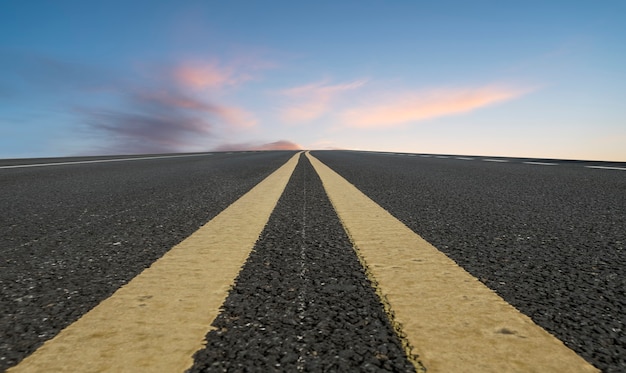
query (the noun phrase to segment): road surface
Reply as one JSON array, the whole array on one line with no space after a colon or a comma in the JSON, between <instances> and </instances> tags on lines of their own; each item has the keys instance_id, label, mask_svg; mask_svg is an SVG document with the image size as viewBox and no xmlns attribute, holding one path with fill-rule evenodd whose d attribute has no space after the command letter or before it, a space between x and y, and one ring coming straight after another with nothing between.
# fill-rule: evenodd
<instances>
[{"instance_id":1,"label":"road surface","mask_svg":"<svg viewBox=\"0 0 626 373\"><path fill-rule=\"evenodd\" d=\"M77 330L108 304L115 304L98 319L105 333L116 319L110 315L128 306L117 296L151 273L161 287L159 264L181 253L194 253L190 235L203 225L210 226L229 211L279 168L283 171L281 188L269 184L251 200L268 200L266 207L240 203L241 214L208 236L210 241L222 236L210 258L223 256L225 241L234 236L235 247L247 236L252 237L237 259L212 269L193 257L171 275L175 296L189 288L201 295L209 289L221 289L214 303L178 304L174 312L157 313L155 331L181 321L188 310L197 309L204 318L197 328L201 343L191 344L182 368L197 371L241 370L246 368L311 371L334 370L391 371L437 370L437 354L416 342L407 315L420 314L395 299L403 283L387 282L377 270L378 258L364 256L365 247L359 252L358 231L350 231L347 215L337 216L340 199L330 201L331 192L304 155L294 158L295 152L248 152L164 156L118 157L113 163L101 158L0 161L0 295L0 370L16 365L24 368L44 341L49 341L39 353L63 338L62 330ZM310 153L355 186L380 207L430 243L505 300L569 347L586 361L607 372L624 371L626 351L623 329L625 318L624 247L626 240L626 173L623 165L545 160L368 153L340 151L319 151ZM140 293L133 308L144 311L158 302ZM70 370L88 370L97 365L85 353ZM165 338L150 336L139 342L154 345ZM506 338L517 335L509 328L496 329ZM382 218L368 223L385 228ZM426 331L434 321L415 330ZM283 168L292 159L293 171ZM141 284L139 292L153 285ZM462 365L471 371L472 361ZM157 286L155 293L167 293ZM213 314L201 311L213 307Z\"/></svg>"}]
</instances>

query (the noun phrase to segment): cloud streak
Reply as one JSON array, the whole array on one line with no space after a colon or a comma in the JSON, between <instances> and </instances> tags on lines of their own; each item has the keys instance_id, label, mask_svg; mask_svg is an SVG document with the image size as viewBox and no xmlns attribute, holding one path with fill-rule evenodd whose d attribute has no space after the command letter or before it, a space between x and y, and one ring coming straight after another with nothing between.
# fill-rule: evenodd
<instances>
[{"instance_id":1,"label":"cloud streak","mask_svg":"<svg viewBox=\"0 0 626 373\"><path fill-rule=\"evenodd\" d=\"M80 110L90 131L103 136L107 139L105 148L107 153L165 153L190 150L195 147L202 146L202 141L206 141L214 136L214 123L221 115L224 110L221 106L201 101L177 92L161 90L154 92L122 93L123 105L112 109L90 108L84 108Z\"/></svg>"},{"instance_id":2,"label":"cloud streak","mask_svg":"<svg viewBox=\"0 0 626 373\"><path fill-rule=\"evenodd\" d=\"M187 88L198 90L213 89L222 89L228 86L236 86L250 79L250 75L237 73L234 67L221 66L215 62L204 63L194 62L185 62L176 67L172 72L172 76L177 83Z\"/></svg>"},{"instance_id":3,"label":"cloud streak","mask_svg":"<svg viewBox=\"0 0 626 373\"><path fill-rule=\"evenodd\" d=\"M334 85L330 85L325 82L320 82L292 88L281 91L280 94L287 99L288 104L280 110L280 117L284 122L291 123L300 123L313 121L331 111L335 99L345 92L358 89L367 83L363 80L358 80L352 82Z\"/></svg>"},{"instance_id":4,"label":"cloud streak","mask_svg":"<svg viewBox=\"0 0 626 373\"><path fill-rule=\"evenodd\" d=\"M205 91L217 93L226 86L237 84L242 81L229 68L219 68L214 63L201 66L195 64L193 68L183 63L179 67L171 69L164 79L129 85L122 88L116 93L121 104L112 109L83 109L89 128L107 139L107 145L113 152L132 153L164 153L205 150L225 131L249 129L258 123L253 115L242 108L221 103L213 98L209 99Z\"/></svg>"},{"instance_id":5,"label":"cloud streak","mask_svg":"<svg viewBox=\"0 0 626 373\"><path fill-rule=\"evenodd\" d=\"M302 150L302 146L294 142L286 140L280 140L274 142L261 144L255 143L237 143L223 144L213 149L215 151L239 151L262 150Z\"/></svg>"},{"instance_id":6,"label":"cloud streak","mask_svg":"<svg viewBox=\"0 0 626 373\"><path fill-rule=\"evenodd\" d=\"M207 101L193 96L177 87L165 85L155 90L144 88L130 88L136 92L120 92L122 105L110 109L92 108L82 109L88 128L107 139L108 152L137 153L165 153L191 151L206 149L215 140L218 131L223 131L227 128L242 129L254 126L257 122L252 115L240 108Z\"/></svg>"},{"instance_id":7,"label":"cloud streak","mask_svg":"<svg viewBox=\"0 0 626 373\"><path fill-rule=\"evenodd\" d=\"M184 115L179 113L161 114L143 112L139 113L124 112L120 111L93 110L86 112L88 123L97 131L108 136L110 140L108 144L100 146L99 153L121 154L166 153L190 150L194 146L201 146L198 140L202 138L207 138L211 136L213 127L209 122L201 118Z\"/></svg>"},{"instance_id":8,"label":"cloud streak","mask_svg":"<svg viewBox=\"0 0 626 373\"><path fill-rule=\"evenodd\" d=\"M135 101L142 101L149 104L148 106L154 108L183 110L203 112L214 116L218 119L232 126L240 128L248 128L256 125L256 119L249 113L242 109L237 107L203 101L183 93L173 91L161 90L157 91L142 92L136 95Z\"/></svg>"},{"instance_id":9,"label":"cloud streak","mask_svg":"<svg viewBox=\"0 0 626 373\"><path fill-rule=\"evenodd\" d=\"M512 88L496 86L484 86L486 87L444 89L416 92L407 92L395 95L384 103L377 102L375 103L369 102L357 107L346 109L339 114L340 122L345 126L364 129L373 128L387 128L428 119L468 112L501 102L517 98L529 92L529 89Z\"/></svg>"},{"instance_id":10,"label":"cloud streak","mask_svg":"<svg viewBox=\"0 0 626 373\"><path fill-rule=\"evenodd\" d=\"M253 78L241 62L221 63L215 60L204 63L184 61L176 65L141 66L140 71L122 71L49 56L0 51L0 67L9 73L0 78L0 93L9 98L28 99L36 110L50 110L71 115L80 134L86 136L85 141L94 145L80 154L145 153L162 153L207 150L226 135L237 133L256 126L257 120L253 114L240 107L228 104L226 97L240 85ZM260 66L251 66L251 70L259 70Z\"/></svg>"}]
</instances>

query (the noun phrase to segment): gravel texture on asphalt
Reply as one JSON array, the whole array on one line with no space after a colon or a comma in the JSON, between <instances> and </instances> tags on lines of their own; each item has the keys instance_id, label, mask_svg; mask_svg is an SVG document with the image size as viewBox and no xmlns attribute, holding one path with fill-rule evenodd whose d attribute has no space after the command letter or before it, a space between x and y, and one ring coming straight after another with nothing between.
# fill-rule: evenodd
<instances>
[{"instance_id":1,"label":"gravel texture on asphalt","mask_svg":"<svg viewBox=\"0 0 626 373\"><path fill-rule=\"evenodd\" d=\"M306 157L302 157L286 189L254 249L244 266L223 306L223 310L213 323L216 329L207 334L207 347L195 354L195 363L189 372L300 371L317 372L340 371L385 372L415 372L414 367L408 360L375 292L362 267L343 228L325 193L320 180Z\"/></svg>"},{"instance_id":2,"label":"gravel texture on asphalt","mask_svg":"<svg viewBox=\"0 0 626 373\"><path fill-rule=\"evenodd\" d=\"M224 209L289 159L295 152L226 153L197 157L0 170L0 297L0 371L14 365L126 283L170 249Z\"/></svg>"},{"instance_id":3,"label":"gravel texture on asphalt","mask_svg":"<svg viewBox=\"0 0 626 373\"><path fill-rule=\"evenodd\" d=\"M626 372L626 240L626 171L589 169L575 164L548 166L431 158L335 151L317 151L312 154L340 174L359 189L505 299L588 361L606 373Z\"/></svg>"}]
</instances>

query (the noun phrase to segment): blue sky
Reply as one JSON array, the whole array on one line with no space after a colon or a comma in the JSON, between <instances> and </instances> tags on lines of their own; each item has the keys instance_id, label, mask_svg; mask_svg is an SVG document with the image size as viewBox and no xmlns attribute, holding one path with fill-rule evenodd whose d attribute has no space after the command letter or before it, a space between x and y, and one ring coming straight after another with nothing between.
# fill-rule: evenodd
<instances>
[{"instance_id":1,"label":"blue sky","mask_svg":"<svg viewBox=\"0 0 626 373\"><path fill-rule=\"evenodd\" d=\"M321 1L317 2L262 1L4 1L0 5L0 158L286 148L379 150L383 151L626 161L626 1L543 1Z\"/></svg>"}]
</instances>

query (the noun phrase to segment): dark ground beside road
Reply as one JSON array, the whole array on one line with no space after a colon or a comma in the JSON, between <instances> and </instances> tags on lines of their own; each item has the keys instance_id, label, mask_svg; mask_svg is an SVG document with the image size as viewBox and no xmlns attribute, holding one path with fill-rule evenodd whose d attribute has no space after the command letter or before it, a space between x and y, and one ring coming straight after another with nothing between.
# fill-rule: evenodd
<instances>
[{"instance_id":1,"label":"dark ground beside road","mask_svg":"<svg viewBox=\"0 0 626 373\"><path fill-rule=\"evenodd\" d=\"M626 243L626 171L589 169L576 164L548 166L415 157L396 155L333 151L314 151L313 155L326 164L500 295L591 363L606 373L626 372Z\"/></svg>"},{"instance_id":2,"label":"dark ground beside road","mask_svg":"<svg viewBox=\"0 0 626 373\"><path fill-rule=\"evenodd\" d=\"M0 371L14 365L142 271L166 252L224 209L289 159L295 152L224 153L198 157L12 169L0 170L0 293Z\"/></svg>"}]
</instances>

